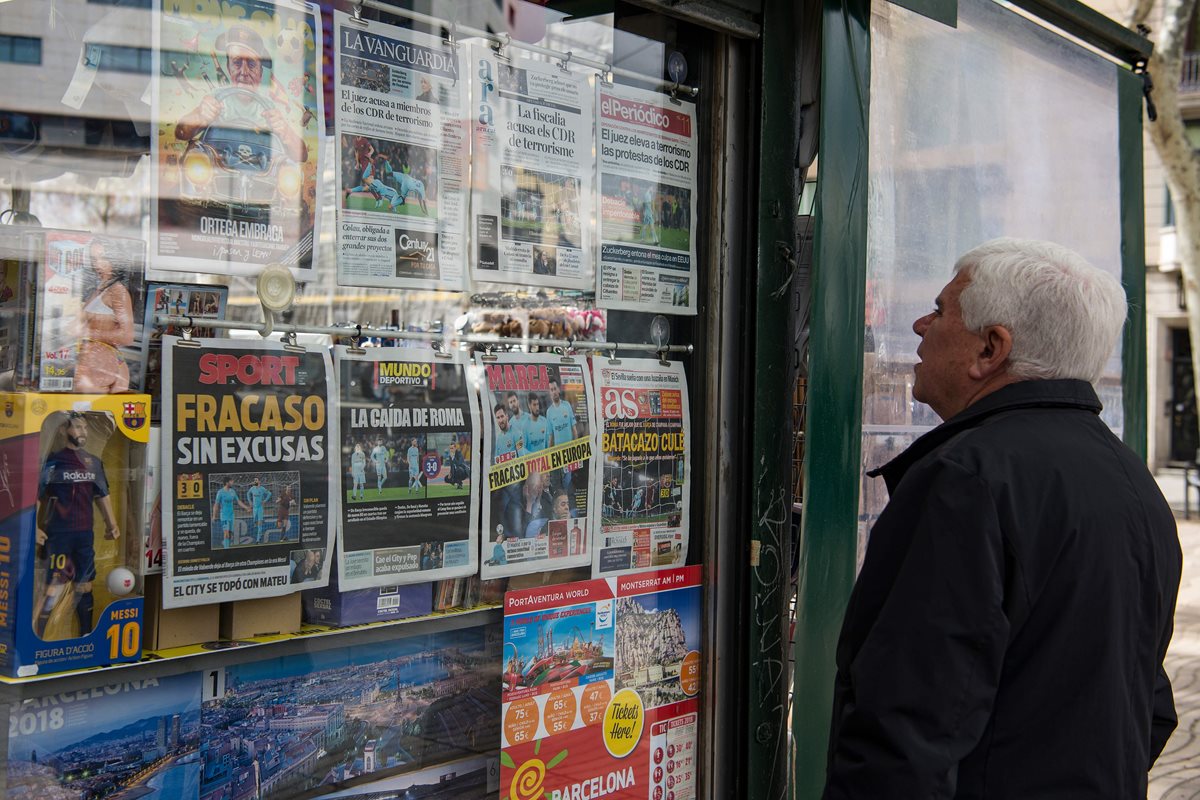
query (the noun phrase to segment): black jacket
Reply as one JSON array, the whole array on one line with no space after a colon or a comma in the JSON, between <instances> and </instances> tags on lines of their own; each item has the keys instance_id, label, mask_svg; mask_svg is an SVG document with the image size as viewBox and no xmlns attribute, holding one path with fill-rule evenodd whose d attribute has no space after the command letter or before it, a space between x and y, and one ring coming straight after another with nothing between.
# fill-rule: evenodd
<instances>
[{"instance_id":1,"label":"black jacket","mask_svg":"<svg viewBox=\"0 0 1200 800\"><path fill-rule=\"evenodd\" d=\"M1008 799L1145 798L1148 771L1177 723L1170 688L1161 664L1170 638L1182 559L1173 515L1144 464L1110 432L1098 415L1101 405L1086 381L1023 381L995 391L923 437L881 470L891 499L873 528L864 564L851 596L839 640L826 798L864 800L946 798Z\"/></svg>"}]
</instances>

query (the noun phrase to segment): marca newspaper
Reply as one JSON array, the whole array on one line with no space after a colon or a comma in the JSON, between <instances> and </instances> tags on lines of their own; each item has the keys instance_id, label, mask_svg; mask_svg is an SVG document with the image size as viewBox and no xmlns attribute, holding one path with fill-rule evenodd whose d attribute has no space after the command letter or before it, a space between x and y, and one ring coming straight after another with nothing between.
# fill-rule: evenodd
<instances>
[{"instance_id":1,"label":"marca newspaper","mask_svg":"<svg viewBox=\"0 0 1200 800\"><path fill-rule=\"evenodd\" d=\"M600 525L593 542L593 577L603 577L660 568L684 566L689 545L690 480L690 416L687 381L681 362L663 363L654 359L623 359L618 363L596 358L593 362L601 431L600 459L594 477L601 502Z\"/></svg>"},{"instance_id":2,"label":"marca newspaper","mask_svg":"<svg viewBox=\"0 0 1200 800\"><path fill-rule=\"evenodd\" d=\"M467 375L467 356L459 351L443 357L428 349L373 347L359 354L339 346L333 351L340 396L340 475L338 546L338 583L343 591L467 576L476 573L479 548L478 507L478 401Z\"/></svg>"},{"instance_id":3,"label":"marca newspaper","mask_svg":"<svg viewBox=\"0 0 1200 800\"><path fill-rule=\"evenodd\" d=\"M163 378L172 395L162 413L164 607L170 608L279 595L327 585L334 530L330 488L337 485L332 452L338 436L332 393L332 364L326 347L288 348L277 342L236 342L212 339L199 340L201 347L182 346L180 338L163 337Z\"/></svg>"},{"instance_id":4,"label":"marca newspaper","mask_svg":"<svg viewBox=\"0 0 1200 800\"><path fill-rule=\"evenodd\" d=\"M263 264L277 262L289 267L300 282L314 277L314 242L319 241L322 149L325 123L319 54L322 40L321 15L316 5L290 0L231 0L185 3L163 0L154 16L154 65L150 96L154 125L151 140L155 187L151 204L151 263L155 268L226 274L256 275Z\"/></svg>"},{"instance_id":5,"label":"marca newspaper","mask_svg":"<svg viewBox=\"0 0 1200 800\"><path fill-rule=\"evenodd\" d=\"M474 174L472 204L474 256L471 260L473 279L536 286L588 290L594 286L590 219L594 180L593 141L593 94L586 76L509 51L500 56L491 48L476 46L471 49L473 156Z\"/></svg>"},{"instance_id":6,"label":"marca newspaper","mask_svg":"<svg viewBox=\"0 0 1200 800\"><path fill-rule=\"evenodd\" d=\"M478 367L484 402L484 460L487 483L483 506L481 577L487 579L590 564L589 542L597 514L591 477L596 429L592 408L592 386L586 359L543 354L501 354L488 361L479 355Z\"/></svg>"},{"instance_id":7,"label":"marca newspaper","mask_svg":"<svg viewBox=\"0 0 1200 800\"><path fill-rule=\"evenodd\" d=\"M670 314L697 314L696 201L696 119L695 104L637 88L599 83L597 87L597 135L600 205L600 251L596 279L597 304L606 308Z\"/></svg>"},{"instance_id":8,"label":"marca newspaper","mask_svg":"<svg viewBox=\"0 0 1200 800\"><path fill-rule=\"evenodd\" d=\"M338 284L354 286L424 288L459 290L464 289L465 184L468 159L465 117L466 86L461 80L458 48L437 37L373 21L357 21L343 12L335 12L335 128L338 211Z\"/></svg>"}]
</instances>

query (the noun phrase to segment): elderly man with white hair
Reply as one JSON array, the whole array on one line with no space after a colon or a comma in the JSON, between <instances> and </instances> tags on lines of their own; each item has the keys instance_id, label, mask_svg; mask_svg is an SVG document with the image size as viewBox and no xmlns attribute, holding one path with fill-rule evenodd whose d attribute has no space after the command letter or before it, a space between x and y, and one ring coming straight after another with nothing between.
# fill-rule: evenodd
<instances>
[{"instance_id":1,"label":"elderly man with white hair","mask_svg":"<svg viewBox=\"0 0 1200 800\"><path fill-rule=\"evenodd\" d=\"M891 498L871 532L869 547L847 609L836 654L837 667L825 799L936 798L1014 799L1146 798L1147 773L1176 724L1172 693L1162 663L1171 635L1182 558L1173 515L1144 463L1106 427L1094 385L1115 348L1126 316L1126 298L1118 281L1060 245L1001 238L962 255L932 311L913 323L920 339L913 394L945 421L880 470Z\"/></svg>"}]
</instances>

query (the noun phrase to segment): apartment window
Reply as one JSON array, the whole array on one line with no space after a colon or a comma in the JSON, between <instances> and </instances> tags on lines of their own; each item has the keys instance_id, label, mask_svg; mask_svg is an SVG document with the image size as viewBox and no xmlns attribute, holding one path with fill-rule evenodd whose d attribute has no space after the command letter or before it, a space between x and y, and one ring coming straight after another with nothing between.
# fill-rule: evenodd
<instances>
[{"instance_id":1,"label":"apartment window","mask_svg":"<svg viewBox=\"0 0 1200 800\"><path fill-rule=\"evenodd\" d=\"M0 62L5 62L25 64L41 64L42 56L42 42L41 38L7 35L0 34Z\"/></svg>"},{"instance_id":2,"label":"apartment window","mask_svg":"<svg viewBox=\"0 0 1200 800\"><path fill-rule=\"evenodd\" d=\"M153 54L151 49L116 45L100 44L89 44L88 57L97 65L97 69L104 71L140 73L148 74L152 72L153 62Z\"/></svg>"}]
</instances>

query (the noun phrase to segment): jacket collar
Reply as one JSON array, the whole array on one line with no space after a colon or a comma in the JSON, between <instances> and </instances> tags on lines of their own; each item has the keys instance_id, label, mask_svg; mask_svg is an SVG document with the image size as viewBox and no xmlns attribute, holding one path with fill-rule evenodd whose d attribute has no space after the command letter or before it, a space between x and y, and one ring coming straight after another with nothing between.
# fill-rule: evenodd
<instances>
[{"instance_id":1,"label":"jacket collar","mask_svg":"<svg viewBox=\"0 0 1200 800\"><path fill-rule=\"evenodd\" d=\"M895 486L914 463L956 435L981 423L984 419L1002 412L1028 408L1068 408L1086 410L1098 414L1103 407L1091 384L1083 380L1059 379L1055 380L1030 380L1009 384L982 398L950 419L920 437L906 450L890 462L867 473L871 477L882 475L890 490Z\"/></svg>"}]
</instances>

